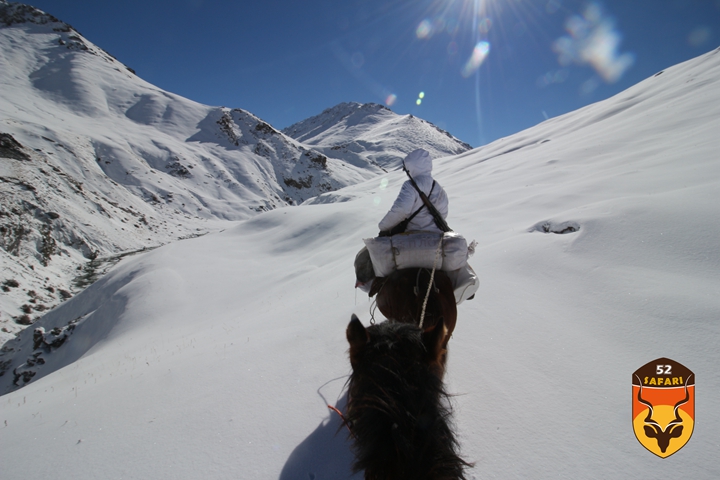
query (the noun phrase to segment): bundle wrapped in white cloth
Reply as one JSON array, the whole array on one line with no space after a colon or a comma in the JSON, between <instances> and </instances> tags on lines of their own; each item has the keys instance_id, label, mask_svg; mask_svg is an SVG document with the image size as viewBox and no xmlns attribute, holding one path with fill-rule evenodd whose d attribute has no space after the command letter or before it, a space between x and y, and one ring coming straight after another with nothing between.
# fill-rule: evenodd
<instances>
[{"instance_id":1,"label":"bundle wrapped in white cloth","mask_svg":"<svg viewBox=\"0 0 720 480\"><path fill-rule=\"evenodd\" d=\"M463 236L455 232L442 233L421 231L404 233L392 236L369 238L363 240L368 249L376 276L385 277L397 269L414 268L435 268L439 270L450 271L460 268L468 261L468 249L467 242Z\"/></svg>"},{"instance_id":2,"label":"bundle wrapped in white cloth","mask_svg":"<svg viewBox=\"0 0 720 480\"><path fill-rule=\"evenodd\" d=\"M446 272L453 283L453 287L455 299L458 305L464 301L473 298L479 287L479 283L477 275L470 265L466 263L465 266L453 271Z\"/></svg>"},{"instance_id":3,"label":"bundle wrapped in white cloth","mask_svg":"<svg viewBox=\"0 0 720 480\"><path fill-rule=\"evenodd\" d=\"M457 304L469 298L477 291L479 284L477 277L467 261L472 252L463 236L455 232L436 232L418 231L389 236L364 239L373 267L375 276L386 277L396 269L415 268L423 268L441 270L447 272L453 282Z\"/></svg>"}]
</instances>

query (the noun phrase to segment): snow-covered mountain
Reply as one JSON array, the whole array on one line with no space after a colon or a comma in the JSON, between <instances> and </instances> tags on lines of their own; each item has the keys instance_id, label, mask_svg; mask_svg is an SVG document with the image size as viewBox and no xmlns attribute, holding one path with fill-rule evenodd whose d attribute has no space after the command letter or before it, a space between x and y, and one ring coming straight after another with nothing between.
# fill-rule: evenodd
<instances>
[{"instance_id":1,"label":"snow-covered mountain","mask_svg":"<svg viewBox=\"0 0 720 480\"><path fill-rule=\"evenodd\" d=\"M291 138L245 110L203 105L154 87L61 20L30 6L0 0L0 263L2 267L0 302L0 341L35 320L39 316L88 284L122 255L224 228L227 220L241 220L275 208L299 204L314 196L371 178L384 171L372 162L356 161L365 153L355 142L352 156L313 146ZM382 134L374 144L371 132L362 136L362 142L387 148L386 165L417 147L430 148L438 157L458 153L457 143L449 142L429 124L416 119L406 129L396 128L396 143L391 134ZM409 131L418 138L412 146L404 141ZM345 135L347 144L355 141L352 134Z\"/></svg>"},{"instance_id":2,"label":"snow-covered mountain","mask_svg":"<svg viewBox=\"0 0 720 480\"><path fill-rule=\"evenodd\" d=\"M717 433L720 429L720 248L720 161L720 53L719 49L666 70L611 98L456 157L438 160L434 172L450 197L449 225L479 243L471 262L481 282L476 298L458 306L458 323L450 342L446 381L453 398L453 418L465 459L476 462L473 477L508 479L720 478ZM348 479L352 455L340 419L326 404L344 409L348 364L345 328L353 312L368 324L374 308L354 287L353 257L396 196L404 177L397 172L319 196L312 204L260 213L221 232L172 244L122 260L111 272L6 344L0 358L0 447L3 479L47 478L260 479ZM682 363L696 374L695 423L691 440L671 457L661 460L638 443L632 429L632 371L662 356Z\"/></svg>"},{"instance_id":3,"label":"snow-covered mountain","mask_svg":"<svg viewBox=\"0 0 720 480\"><path fill-rule=\"evenodd\" d=\"M398 168L404 154L417 148L426 148L434 158L462 153L471 149L472 147L426 121L410 115L398 115L382 105L374 104L342 103L319 114L283 129L283 133L310 146L328 156L342 159L351 164L365 168L374 166L386 170Z\"/></svg>"}]
</instances>

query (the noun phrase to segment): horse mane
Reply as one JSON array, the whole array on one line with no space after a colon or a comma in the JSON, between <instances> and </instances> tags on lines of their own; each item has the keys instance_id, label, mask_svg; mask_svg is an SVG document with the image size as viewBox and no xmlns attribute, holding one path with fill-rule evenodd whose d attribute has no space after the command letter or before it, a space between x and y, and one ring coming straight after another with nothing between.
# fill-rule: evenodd
<instances>
[{"instance_id":1,"label":"horse mane","mask_svg":"<svg viewBox=\"0 0 720 480\"><path fill-rule=\"evenodd\" d=\"M453 333L457 319L457 309L452 282L445 271L434 271L434 281L430 285L430 281L433 275L430 270L422 268L409 268L394 271L386 277L376 278L369 296L377 295L376 304L381 313L387 318L395 322L422 325L425 332L438 328L443 328L445 332L441 362L443 370L447 359L447 351L448 343ZM424 302L427 294L427 303ZM424 309L424 318L422 314Z\"/></svg>"},{"instance_id":2,"label":"horse mane","mask_svg":"<svg viewBox=\"0 0 720 480\"><path fill-rule=\"evenodd\" d=\"M388 321L365 328L354 315L347 332L350 349L350 359L353 371L349 381L347 419L353 437L356 460L353 466L355 472L365 469L365 478L375 480L450 480L465 479L464 469L470 465L457 454L459 447L450 423L450 401L442 381L442 370L439 357L445 329L437 328L425 333L415 325Z\"/></svg>"}]
</instances>

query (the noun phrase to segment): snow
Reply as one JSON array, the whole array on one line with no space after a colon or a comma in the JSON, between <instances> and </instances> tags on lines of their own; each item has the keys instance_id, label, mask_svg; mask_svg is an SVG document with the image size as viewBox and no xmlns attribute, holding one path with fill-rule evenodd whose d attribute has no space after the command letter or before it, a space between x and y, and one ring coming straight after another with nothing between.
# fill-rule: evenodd
<instances>
[{"instance_id":1,"label":"snow","mask_svg":"<svg viewBox=\"0 0 720 480\"><path fill-rule=\"evenodd\" d=\"M471 261L482 283L475 299L460 304L445 381L453 396L453 417L465 458L477 464L470 473L477 478L719 478L720 358L720 285L719 212L720 49L667 70L612 98L461 155L437 159L433 173L450 195L449 226L479 244ZM353 258L391 204L404 178L402 172L394 171L290 207L279 208L242 221L226 221L224 231L173 243L124 259L99 281L46 315L36 324L47 331L78 321L65 343L51 351L34 349L31 328L6 345L13 365L0 379L0 444L3 478L261 478L302 479L347 478L352 457L346 431L327 404L344 408L344 385L350 369L344 330L354 312L368 325L374 307L364 294L354 290ZM631 375L637 368L658 357L673 358L697 374L696 428L687 446L663 461L644 449L634 437L631 422ZM11 370L38 351L45 362L28 385L13 390ZM541 226L578 225L579 230L565 234L543 233Z\"/></svg>"}]
</instances>

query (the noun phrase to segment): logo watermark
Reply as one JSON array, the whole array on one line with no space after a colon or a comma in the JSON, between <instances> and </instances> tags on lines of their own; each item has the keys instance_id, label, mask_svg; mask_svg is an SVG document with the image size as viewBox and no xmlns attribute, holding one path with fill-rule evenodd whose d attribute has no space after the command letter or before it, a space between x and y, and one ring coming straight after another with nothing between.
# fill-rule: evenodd
<instances>
[{"instance_id":1,"label":"logo watermark","mask_svg":"<svg viewBox=\"0 0 720 480\"><path fill-rule=\"evenodd\" d=\"M659 358L646 364L633 373L632 384L632 422L635 435L639 442L648 450L659 457L666 458L681 449L689 440L694 429L695 413L695 376L688 368L677 362L668 358Z\"/></svg>"}]
</instances>

